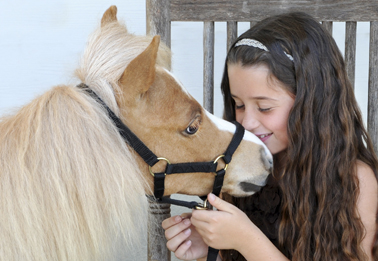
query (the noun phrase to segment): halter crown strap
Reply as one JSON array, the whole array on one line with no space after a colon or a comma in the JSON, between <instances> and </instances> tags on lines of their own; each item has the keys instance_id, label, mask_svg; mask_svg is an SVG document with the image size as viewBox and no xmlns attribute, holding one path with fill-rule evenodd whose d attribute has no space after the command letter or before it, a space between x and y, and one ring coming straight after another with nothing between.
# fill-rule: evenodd
<instances>
[{"instance_id":1,"label":"halter crown strap","mask_svg":"<svg viewBox=\"0 0 378 261\"><path fill-rule=\"evenodd\" d=\"M109 116L119 130L119 132L121 135L130 145L143 159L149 166L153 166L159 161L157 157L138 137L124 124L106 104L96 93L83 83L80 83L77 87L84 89L87 93L104 107L107 111Z\"/></svg>"}]
</instances>

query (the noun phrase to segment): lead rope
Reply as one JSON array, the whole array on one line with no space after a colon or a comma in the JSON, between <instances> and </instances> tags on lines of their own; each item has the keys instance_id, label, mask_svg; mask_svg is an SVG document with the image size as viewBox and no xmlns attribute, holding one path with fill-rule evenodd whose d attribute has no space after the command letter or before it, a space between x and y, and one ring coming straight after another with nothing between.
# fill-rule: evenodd
<instances>
[{"instance_id":1,"label":"lead rope","mask_svg":"<svg viewBox=\"0 0 378 261\"><path fill-rule=\"evenodd\" d=\"M236 130L230 143L225 153L217 157L216 161L204 162L194 162L170 164L169 160L161 157L157 157L115 114L98 95L85 84L83 83L76 86L84 90L107 110L109 116L118 129L120 134L123 138L142 158L149 166L150 173L154 178L154 195L157 202L166 203L187 207L193 209L211 209L211 206L207 206L207 200L202 204L194 201L190 202L172 199L168 197L163 197L164 191L165 176L171 174L205 172L216 173L212 193L219 197L227 167L231 160L234 153L244 136L245 131L241 124L233 122L236 126ZM167 163L166 169L164 173L153 173L151 169L159 160L165 160ZM209 247L207 261L216 261L219 250ZM222 158L226 164L226 165L223 169L216 171L218 160Z\"/></svg>"}]
</instances>

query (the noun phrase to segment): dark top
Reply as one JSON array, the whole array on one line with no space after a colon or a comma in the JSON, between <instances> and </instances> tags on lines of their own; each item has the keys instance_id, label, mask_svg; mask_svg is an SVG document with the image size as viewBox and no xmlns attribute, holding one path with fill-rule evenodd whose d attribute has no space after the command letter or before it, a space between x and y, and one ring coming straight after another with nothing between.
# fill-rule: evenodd
<instances>
[{"instance_id":1,"label":"dark top","mask_svg":"<svg viewBox=\"0 0 378 261\"><path fill-rule=\"evenodd\" d=\"M278 230L280 218L280 214L281 192L278 186L272 177L269 175L267 185L265 186L258 192L249 197L243 198L232 198L231 203L232 203L244 211L251 220L271 241L278 249ZM224 261L238 261L245 260L243 256L234 250L229 250L225 251L222 251L222 256Z\"/></svg>"}]
</instances>

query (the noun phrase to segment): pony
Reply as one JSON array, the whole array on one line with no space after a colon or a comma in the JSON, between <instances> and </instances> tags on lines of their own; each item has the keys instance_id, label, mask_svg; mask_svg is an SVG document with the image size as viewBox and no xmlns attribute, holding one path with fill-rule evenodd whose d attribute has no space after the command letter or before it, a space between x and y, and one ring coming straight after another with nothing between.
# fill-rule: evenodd
<instances>
[{"instance_id":1,"label":"pony","mask_svg":"<svg viewBox=\"0 0 378 261\"><path fill-rule=\"evenodd\" d=\"M123 139L104 107L84 90L74 85L58 85L36 98L13 115L3 116L0 121L0 260L68 260L72 261L95 260L111 260L113 240L123 238L126 247L135 247L147 222L147 195L152 195L153 179L148 166ZM207 113L169 71L170 49L160 43L160 37L138 36L128 33L126 28L117 18L117 7L111 6L103 15L99 28L91 35L76 74L80 82L90 87L127 126L157 155L163 156L173 162L192 162L212 160L226 149L236 127ZM246 133L228 168L222 191L237 196L251 195L255 191L248 186L263 186L272 166L272 156L262 142L250 133ZM165 195L176 193L195 195L205 195L211 191L214 175L207 173L188 173L166 177ZM164 163L158 162L152 171L164 171Z\"/></svg>"}]
</instances>

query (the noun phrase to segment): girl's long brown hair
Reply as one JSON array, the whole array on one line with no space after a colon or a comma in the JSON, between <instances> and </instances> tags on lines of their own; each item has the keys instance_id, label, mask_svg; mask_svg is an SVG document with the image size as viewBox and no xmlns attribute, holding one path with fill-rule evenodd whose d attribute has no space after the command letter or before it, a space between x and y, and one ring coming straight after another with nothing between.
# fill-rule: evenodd
<instances>
[{"instance_id":1,"label":"girl's long brown hair","mask_svg":"<svg viewBox=\"0 0 378 261\"><path fill-rule=\"evenodd\" d=\"M289 145L280 161L285 164L275 164L275 176L282 191L281 212L281 220L279 226L279 248L287 257L296 260L363 260L367 258L360 246L366 232L356 210L359 187L356 171L356 161L360 160L370 166L378 179L378 164L371 140L364 126L360 110L356 101L353 90L347 76L343 58L332 36L312 17L303 13L290 13L265 19L239 37L236 41L245 38L258 40L268 48L269 52L248 46L231 47L227 57L221 88L224 96L224 119L235 120L235 105L231 96L227 70L227 65L238 63L245 67L263 63L268 66L272 75L284 84L289 92L295 95L295 101L288 120L288 129ZM248 206L249 198L237 199L232 200L243 210ZM374 260L378 260L377 231L373 251ZM221 251L225 261L234 259L229 251ZM294 61L290 61L284 52L293 56ZM239 255L240 261L244 259Z\"/></svg>"}]
</instances>

